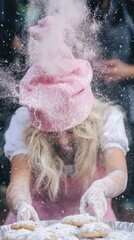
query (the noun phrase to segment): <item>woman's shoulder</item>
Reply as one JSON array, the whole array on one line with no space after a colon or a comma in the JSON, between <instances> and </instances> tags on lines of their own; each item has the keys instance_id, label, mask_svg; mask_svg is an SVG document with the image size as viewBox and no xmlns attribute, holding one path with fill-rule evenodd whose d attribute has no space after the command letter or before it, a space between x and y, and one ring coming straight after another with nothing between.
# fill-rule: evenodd
<instances>
[{"instance_id":1,"label":"woman's shoulder","mask_svg":"<svg viewBox=\"0 0 134 240\"><path fill-rule=\"evenodd\" d=\"M110 105L106 107L103 113L103 123L104 125L108 122L112 124L113 126L113 123L117 122L115 121L120 121L120 120L122 121L124 119L125 115L119 106L114 105Z\"/></svg>"},{"instance_id":2,"label":"woman's shoulder","mask_svg":"<svg viewBox=\"0 0 134 240\"><path fill-rule=\"evenodd\" d=\"M19 107L15 112L12 118L12 121L19 122L23 124L24 122L24 124L30 122L30 117L28 109L25 107Z\"/></svg>"},{"instance_id":3,"label":"woman's shoulder","mask_svg":"<svg viewBox=\"0 0 134 240\"><path fill-rule=\"evenodd\" d=\"M29 116L29 112L27 108L25 107L19 107L15 112L15 114L19 116L24 115L25 116Z\"/></svg>"},{"instance_id":4,"label":"woman's shoulder","mask_svg":"<svg viewBox=\"0 0 134 240\"><path fill-rule=\"evenodd\" d=\"M23 107L19 107L15 112L12 117L8 128L5 133L5 141L4 150L6 157L10 159L10 160L13 159L14 156L18 154L26 154L27 152L27 147L25 143L23 138L25 130L30 121L30 118L29 113L27 108Z\"/></svg>"},{"instance_id":5,"label":"woman's shoulder","mask_svg":"<svg viewBox=\"0 0 134 240\"><path fill-rule=\"evenodd\" d=\"M118 147L120 148L124 151L125 155L128 150L128 139L126 133L124 122L124 114L118 106L109 106L111 107L106 108L103 115L103 124L100 139L100 148L103 150L107 148L114 147Z\"/></svg>"}]
</instances>

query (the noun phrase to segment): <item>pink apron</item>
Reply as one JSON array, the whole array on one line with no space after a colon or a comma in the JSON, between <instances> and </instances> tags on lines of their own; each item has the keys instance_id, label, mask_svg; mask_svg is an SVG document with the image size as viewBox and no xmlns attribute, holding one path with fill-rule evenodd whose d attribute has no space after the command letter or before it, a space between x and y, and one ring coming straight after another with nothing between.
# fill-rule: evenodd
<instances>
[{"instance_id":1,"label":"pink apron","mask_svg":"<svg viewBox=\"0 0 134 240\"><path fill-rule=\"evenodd\" d=\"M51 202L49 199L47 192L42 192L41 196L34 193L32 195L33 206L37 212L39 216L40 220L53 220L57 219L58 220L64 217L65 216L74 214L78 214L79 212L80 199L83 194L82 186L82 182L80 178L75 177L73 178L67 178L67 184L66 193L65 190L65 183L64 179L61 180L60 187L60 193L58 198L55 202ZM112 209L111 203L111 199L107 199L108 208L106 213L104 217L104 220L109 221L115 221L116 219L115 215ZM98 164L97 165L97 169L95 174L92 180L89 185L90 186L92 182L105 176L105 172L102 166ZM16 220L16 216L12 213L10 212L6 219L4 224L8 224L12 223Z\"/></svg>"}]
</instances>

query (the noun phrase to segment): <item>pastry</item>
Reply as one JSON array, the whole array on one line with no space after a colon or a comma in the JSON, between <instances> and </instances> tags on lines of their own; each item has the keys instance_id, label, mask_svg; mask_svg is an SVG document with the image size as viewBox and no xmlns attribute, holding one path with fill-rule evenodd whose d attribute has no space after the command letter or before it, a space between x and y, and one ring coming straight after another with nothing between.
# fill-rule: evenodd
<instances>
[{"instance_id":1,"label":"pastry","mask_svg":"<svg viewBox=\"0 0 134 240\"><path fill-rule=\"evenodd\" d=\"M25 239L27 235L30 235L28 234L32 232L29 230L23 229L19 229L21 230L16 231L18 230L9 230L4 232L3 240L19 240L17 239L21 238Z\"/></svg>"},{"instance_id":2,"label":"pastry","mask_svg":"<svg viewBox=\"0 0 134 240\"><path fill-rule=\"evenodd\" d=\"M40 227L44 227L45 226L45 222L43 220L42 224L40 221L35 221L37 222L30 220L24 221L23 219L23 221L15 222L12 224L11 225L11 229L16 230L22 229L26 229L32 231L33 231L37 228Z\"/></svg>"},{"instance_id":3,"label":"pastry","mask_svg":"<svg viewBox=\"0 0 134 240\"><path fill-rule=\"evenodd\" d=\"M92 223L86 224L79 228L78 231L77 236L80 238L92 238L103 237L107 236L110 232L111 229L109 225L105 223L101 222L94 222Z\"/></svg>"},{"instance_id":4,"label":"pastry","mask_svg":"<svg viewBox=\"0 0 134 240\"><path fill-rule=\"evenodd\" d=\"M96 220L96 218L92 216L88 215L90 214L85 213L83 214L71 215L63 218L61 222L64 224L68 224L73 225L79 227L83 226L85 224L92 223L90 222L95 222Z\"/></svg>"},{"instance_id":5,"label":"pastry","mask_svg":"<svg viewBox=\"0 0 134 240\"><path fill-rule=\"evenodd\" d=\"M64 236L75 235L77 234L78 228L75 226L73 226L65 224L59 223L55 223L57 224L54 224L46 228L47 231L54 233L58 236L62 235L62 237L64 233Z\"/></svg>"}]
</instances>

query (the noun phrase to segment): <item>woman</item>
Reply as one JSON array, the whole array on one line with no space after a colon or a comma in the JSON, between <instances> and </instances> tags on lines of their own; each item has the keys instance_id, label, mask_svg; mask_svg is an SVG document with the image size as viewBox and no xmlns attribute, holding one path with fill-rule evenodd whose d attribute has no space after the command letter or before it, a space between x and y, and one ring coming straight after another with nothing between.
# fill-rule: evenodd
<instances>
[{"instance_id":1,"label":"woman","mask_svg":"<svg viewBox=\"0 0 134 240\"><path fill-rule=\"evenodd\" d=\"M96 99L93 95L90 84L93 76L91 66L87 60L74 58L70 49L65 43L61 37L58 43L57 54L50 52L45 52L43 66L38 62L34 62L20 83L20 103L23 107L18 109L12 119L8 130L5 135L6 140L5 149L5 153L8 158L12 160L11 178L7 193L7 200L13 213L10 213L5 223L10 223L16 220L16 214L18 220L38 220L60 219L64 216L79 213L79 206L81 214L88 209L91 214L96 216L97 220L116 220L115 216L111 206L111 200L109 199L118 195L126 188L127 180L127 170L125 156L128 149L128 143L124 128L123 115L119 109L107 103L104 103ZM38 41L36 36L43 37L38 33L46 32L51 35L51 31L55 28L53 18L48 17L39 21L37 26L32 28L31 36Z\"/></svg>"}]
</instances>

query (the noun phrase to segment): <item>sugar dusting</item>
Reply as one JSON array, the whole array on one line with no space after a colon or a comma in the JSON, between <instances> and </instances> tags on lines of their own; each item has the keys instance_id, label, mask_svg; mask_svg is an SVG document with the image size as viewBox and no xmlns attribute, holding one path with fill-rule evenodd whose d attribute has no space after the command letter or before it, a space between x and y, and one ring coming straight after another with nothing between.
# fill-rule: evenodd
<instances>
[{"instance_id":1,"label":"sugar dusting","mask_svg":"<svg viewBox=\"0 0 134 240\"><path fill-rule=\"evenodd\" d=\"M15 54L15 60L10 66L0 67L0 78L1 98L11 98L11 101L18 101L19 92L18 88L19 82L29 66L29 64L37 62L47 68L49 74L57 74L60 69L59 66L61 66L64 70L66 67L57 56L61 46L61 41L64 40L67 44L71 50L74 56L78 58L84 58L89 60L91 64L97 68L98 65L96 59L98 58L100 50L99 45L97 41L97 34L100 28L100 27L93 18L91 18L90 12L86 5L86 1L82 0L70 0L66 1L58 0L30 0L27 6L27 11L24 28L22 32L22 43L19 55ZM56 17L53 30L48 33L44 35L41 41L36 41L32 39L29 39L29 44L27 44L28 35L28 28L30 25L29 20L32 16L33 24L35 26L34 18L38 16L38 20L44 17L44 16L53 15ZM19 56L26 56L26 61L23 65L19 61ZM53 63L49 56L53 57L55 56ZM45 62L43 61L45 56ZM28 16L33 15L30 17Z\"/></svg>"},{"instance_id":2,"label":"sugar dusting","mask_svg":"<svg viewBox=\"0 0 134 240\"><path fill-rule=\"evenodd\" d=\"M70 49L74 56L78 58L88 59L92 64L94 64L97 56L98 44L96 40L97 36L97 33L99 29L99 25L91 18L89 10L86 5L85 1L75 0L61 1L63 0L49 0L46 5L46 1L42 1L42 6L46 6L45 7L46 16L54 16L54 21L53 19L52 27L48 29L41 27L38 31L38 38L30 38L29 45L29 55L30 63L37 63L42 66L47 70L48 75L57 75L61 68L66 69L66 65L60 58L63 53L64 55L63 47L64 49L63 42L65 42ZM32 5L34 1L31 1Z\"/></svg>"},{"instance_id":3,"label":"sugar dusting","mask_svg":"<svg viewBox=\"0 0 134 240\"><path fill-rule=\"evenodd\" d=\"M16 81L14 76L13 75L12 68L8 68L8 69L5 67L0 67L0 99L11 98L12 98L12 101L16 101L16 98L18 98L18 85Z\"/></svg>"},{"instance_id":4,"label":"sugar dusting","mask_svg":"<svg viewBox=\"0 0 134 240\"><path fill-rule=\"evenodd\" d=\"M15 230L11 230L11 225L7 225L3 226L0 227L0 239L9 239L30 240L39 240L50 239L67 240L71 239L74 240L81 239L83 238L76 237L76 232L79 233L83 228L87 228L89 225L88 230L93 233L96 231L105 230L109 232L107 236L99 238L99 237L93 239L95 240L99 239L110 240L122 240L120 239L129 240L133 240L134 228L134 226L131 222L131 224L120 222L108 223L111 225L112 223L111 231L108 224L102 223L103 222L99 223L98 222L86 225L83 226L85 227L79 228L58 222L56 223L49 223L49 221L45 221L47 226L43 226L44 222L42 226L42 222L43 221L39 222L38 223L35 230L31 231L24 229ZM132 228L131 230L131 225L133 225ZM86 240L85 237L84 240Z\"/></svg>"}]
</instances>

